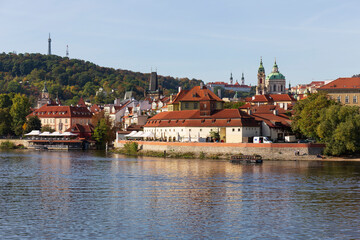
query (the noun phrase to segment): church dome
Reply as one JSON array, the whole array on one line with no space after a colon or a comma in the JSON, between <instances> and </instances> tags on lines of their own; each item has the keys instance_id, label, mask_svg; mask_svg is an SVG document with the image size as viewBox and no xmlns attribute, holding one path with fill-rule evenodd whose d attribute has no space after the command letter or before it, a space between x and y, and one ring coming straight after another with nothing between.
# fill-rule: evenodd
<instances>
[{"instance_id":1,"label":"church dome","mask_svg":"<svg viewBox=\"0 0 360 240\"><path fill-rule=\"evenodd\" d=\"M285 76L278 71L278 67L276 61L276 59L272 70L272 72L265 78L268 80L285 80Z\"/></svg>"},{"instance_id":2,"label":"church dome","mask_svg":"<svg viewBox=\"0 0 360 240\"><path fill-rule=\"evenodd\" d=\"M285 80L285 76L282 74L278 72L274 72L273 74L273 72L269 74L266 78L266 79L270 80L274 79L272 80Z\"/></svg>"}]
</instances>

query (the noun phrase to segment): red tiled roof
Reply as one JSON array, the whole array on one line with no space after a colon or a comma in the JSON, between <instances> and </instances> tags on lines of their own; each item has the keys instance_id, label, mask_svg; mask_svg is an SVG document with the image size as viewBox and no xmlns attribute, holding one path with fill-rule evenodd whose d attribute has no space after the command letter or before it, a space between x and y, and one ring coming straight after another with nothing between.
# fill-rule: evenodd
<instances>
[{"instance_id":1,"label":"red tiled roof","mask_svg":"<svg viewBox=\"0 0 360 240\"><path fill-rule=\"evenodd\" d=\"M249 115L236 109L224 109L216 111L213 115L207 116L200 116L200 110L187 110L181 111L163 112L156 115L147 121L145 127L178 127L182 126L187 127L227 127L236 126L259 127L259 122L255 121L255 119Z\"/></svg>"},{"instance_id":2,"label":"red tiled roof","mask_svg":"<svg viewBox=\"0 0 360 240\"><path fill-rule=\"evenodd\" d=\"M320 90L337 89L359 89L360 87L360 77L356 77L352 78L339 78L319 88Z\"/></svg>"},{"instance_id":3,"label":"red tiled roof","mask_svg":"<svg viewBox=\"0 0 360 240\"><path fill-rule=\"evenodd\" d=\"M85 101L84 101L82 97L79 99L79 100L77 105L81 107L86 107Z\"/></svg>"},{"instance_id":4,"label":"red tiled roof","mask_svg":"<svg viewBox=\"0 0 360 240\"><path fill-rule=\"evenodd\" d=\"M28 117L36 115L40 118L68 118L72 117L81 118L90 118L92 117L92 113L85 107L65 106L50 106L46 104L46 105L42 106L41 108L37 109L27 116Z\"/></svg>"},{"instance_id":5,"label":"red tiled roof","mask_svg":"<svg viewBox=\"0 0 360 240\"><path fill-rule=\"evenodd\" d=\"M264 95L256 95L250 98L246 98L246 102L267 102L290 101L296 101L291 95L287 94L268 94Z\"/></svg>"},{"instance_id":6,"label":"red tiled roof","mask_svg":"<svg viewBox=\"0 0 360 240\"><path fill-rule=\"evenodd\" d=\"M270 94L270 96L273 100L274 101L296 101L291 95L287 94Z\"/></svg>"},{"instance_id":7,"label":"red tiled roof","mask_svg":"<svg viewBox=\"0 0 360 240\"><path fill-rule=\"evenodd\" d=\"M172 103L178 103L182 101L198 101L207 100L222 101L220 98L205 86L203 86L202 90L200 86L196 86L189 90L184 90L180 91L173 101Z\"/></svg>"},{"instance_id":8,"label":"red tiled roof","mask_svg":"<svg viewBox=\"0 0 360 240\"><path fill-rule=\"evenodd\" d=\"M94 126L91 124L85 125L79 124L75 124L73 125L64 132L82 133L93 133L94 129Z\"/></svg>"},{"instance_id":9,"label":"red tiled roof","mask_svg":"<svg viewBox=\"0 0 360 240\"><path fill-rule=\"evenodd\" d=\"M290 128L291 126L291 121L288 116L284 115L277 115L270 113L255 113L251 115L254 116L256 120L260 121L264 121L269 127L274 128Z\"/></svg>"}]
</instances>

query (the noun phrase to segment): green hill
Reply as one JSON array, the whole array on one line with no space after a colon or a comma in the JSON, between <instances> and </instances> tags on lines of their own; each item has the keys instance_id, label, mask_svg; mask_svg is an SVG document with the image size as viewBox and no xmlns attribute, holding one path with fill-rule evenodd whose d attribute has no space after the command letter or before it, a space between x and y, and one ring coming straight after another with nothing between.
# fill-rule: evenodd
<instances>
[{"instance_id":1,"label":"green hill","mask_svg":"<svg viewBox=\"0 0 360 240\"><path fill-rule=\"evenodd\" d=\"M33 101L38 97L46 79L48 89L52 98L58 97L67 104L76 103L81 96L85 99L87 99L94 103L110 103L116 98L124 96L125 91L132 90L135 92L137 98L140 99L144 97L144 90L148 89L149 74L125 70L102 67L87 61L52 55L32 54L25 53L25 54L2 53L0 56L0 93L23 93L30 97ZM166 94L177 92L178 86L187 89L200 84L201 80L182 78L181 79L168 76L158 76L159 80L159 84ZM107 94L96 96L96 92L102 87Z\"/></svg>"}]
</instances>

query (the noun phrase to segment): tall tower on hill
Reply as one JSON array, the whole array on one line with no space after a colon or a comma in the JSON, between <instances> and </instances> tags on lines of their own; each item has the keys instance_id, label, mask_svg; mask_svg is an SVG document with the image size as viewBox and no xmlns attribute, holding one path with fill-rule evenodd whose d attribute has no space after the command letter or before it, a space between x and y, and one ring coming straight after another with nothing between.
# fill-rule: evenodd
<instances>
[{"instance_id":1,"label":"tall tower on hill","mask_svg":"<svg viewBox=\"0 0 360 240\"><path fill-rule=\"evenodd\" d=\"M231 72L230 80L230 84L233 85L233 77Z\"/></svg>"},{"instance_id":2,"label":"tall tower on hill","mask_svg":"<svg viewBox=\"0 0 360 240\"><path fill-rule=\"evenodd\" d=\"M49 32L48 45L48 55L51 55L51 41L50 34Z\"/></svg>"}]
</instances>

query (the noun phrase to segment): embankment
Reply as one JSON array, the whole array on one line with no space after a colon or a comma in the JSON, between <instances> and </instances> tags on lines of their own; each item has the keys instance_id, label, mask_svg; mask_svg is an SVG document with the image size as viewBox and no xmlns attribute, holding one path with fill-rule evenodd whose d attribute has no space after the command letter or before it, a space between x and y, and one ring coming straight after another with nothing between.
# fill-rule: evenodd
<instances>
[{"instance_id":1,"label":"embankment","mask_svg":"<svg viewBox=\"0 0 360 240\"><path fill-rule=\"evenodd\" d=\"M184 143L180 142L163 142L141 141L136 141L139 145L139 149L144 151L173 152L185 153L188 152L194 153L197 157L201 152L206 154L231 155L242 154L247 155L251 155L255 154L260 155L265 159L293 160L302 159L316 159L316 154L321 154L324 148L324 144L298 143L265 143L261 144L249 143L231 143L189 142ZM121 140L115 143L115 148L121 148L127 141ZM300 156L295 156L295 151L299 151Z\"/></svg>"},{"instance_id":2,"label":"embankment","mask_svg":"<svg viewBox=\"0 0 360 240\"><path fill-rule=\"evenodd\" d=\"M22 146L27 147L29 146L29 142L27 140L21 139L0 139L0 145L2 142L6 142L8 141L13 143L14 144L16 145L14 146L24 145Z\"/></svg>"}]
</instances>

